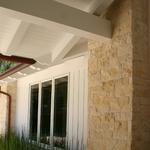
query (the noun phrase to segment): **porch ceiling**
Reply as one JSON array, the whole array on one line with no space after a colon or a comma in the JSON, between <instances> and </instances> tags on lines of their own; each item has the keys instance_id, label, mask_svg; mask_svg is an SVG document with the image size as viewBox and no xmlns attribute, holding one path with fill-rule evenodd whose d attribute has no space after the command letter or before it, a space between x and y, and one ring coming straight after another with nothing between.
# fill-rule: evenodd
<instances>
[{"instance_id":1,"label":"porch ceiling","mask_svg":"<svg viewBox=\"0 0 150 150\"><path fill-rule=\"evenodd\" d=\"M69 31L69 29L67 33L64 29L56 27L55 24L49 24L48 28L39 24L34 24L34 22L14 17L12 14L8 15L2 12L3 8L3 4L2 0L0 0L0 53L7 55L13 55L31 58L36 59L37 63L25 69L20 72L15 74L8 78L6 78L2 81L0 83L11 81L25 76L36 72L56 64L60 63L66 59L75 57L86 54L87 49L87 39L83 36L78 36ZM91 14L95 12L99 6L104 6L104 4L108 5L108 1L111 3L113 1L111 0L60 0L54 0L60 3L67 5L69 9L73 7L81 10ZM14 0L10 0L11 3ZM102 9L106 7L100 8Z\"/></svg>"}]
</instances>

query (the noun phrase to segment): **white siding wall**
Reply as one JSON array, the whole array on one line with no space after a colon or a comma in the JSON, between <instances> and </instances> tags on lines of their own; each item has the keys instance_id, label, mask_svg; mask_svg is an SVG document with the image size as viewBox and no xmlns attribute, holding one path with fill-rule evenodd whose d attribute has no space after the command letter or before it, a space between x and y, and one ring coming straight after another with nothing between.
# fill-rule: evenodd
<instances>
[{"instance_id":1,"label":"white siding wall","mask_svg":"<svg viewBox=\"0 0 150 150\"><path fill-rule=\"evenodd\" d=\"M29 91L30 84L41 82L45 80L51 79L65 74L69 74L70 79L69 82L69 91L68 96L69 94L68 105L68 123L67 134L69 145L71 149L78 150L86 149L86 145L87 123L87 67L87 58L85 57L80 57L75 59L67 61L64 63L50 68L40 72L34 74L23 78L19 80L18 81L17 104L16 125L16 129L21 132L22 132L23 129L25 133L28 133L29 118L29 114L30 108L29 109L30 99L30 95L29 97L30 89ZM78 149L77 147L78 144Z\"/></svg>"}]
</instances>

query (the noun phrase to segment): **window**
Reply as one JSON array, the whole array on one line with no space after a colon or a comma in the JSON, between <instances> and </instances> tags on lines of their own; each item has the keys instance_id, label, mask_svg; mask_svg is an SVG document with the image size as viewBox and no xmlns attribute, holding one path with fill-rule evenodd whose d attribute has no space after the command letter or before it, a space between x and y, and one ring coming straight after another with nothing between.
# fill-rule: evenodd
<instances>
[{"instance_id":1,"label":"window","mask_svg":"<svg viewBox=\"0 0 150 150\"><path fill-rule=\"evenodd\" d=\"M41 103L41 117L40 136L41 134L40 138L40 142L42 143L49 144L50 140L50 128L51 112L51 98L52 82L50 81L48 82L46 82L42 84L42 88Z\"/></svg>"},{"instance_id":2,"label":"window","mask_svg":"<svg viewBox=\"0 0 150 150\"><path fill-rule=\"evenodd\" d=\"M55 147L65 148L66 138L67 117L67 98L68 92L67 94L68 88L68 76L49 81L41 83L31 86L31 92L30 113L30 139L36 141L37 141L46 145L52 145Z\"/></svg>"},{"instance_id":3,"label":"window","mask_svg":"<svg viewBox=\"0 0 150 150\"><path fill-rule=\"evenodd\" d=\"M38 139L37 138L37 128L38 114L38 95L39 89L38 85L35 85L31 87L31 104L30 119L30 138L34 140Z\"/></svg>"},{"instance_id":4,"label":"window","mask_svg":"<svg viewBox=\"0 0 150 150\"><path fill-rule=\"evenodd\" d=\"M59 147L65 147L64 142L65 144L66 130L67 113L67 81L68 81L67 77L63 77L65 78L57 79L55 81L55 90L54 107L54 146Z\"/></svg>"}]
</instances>

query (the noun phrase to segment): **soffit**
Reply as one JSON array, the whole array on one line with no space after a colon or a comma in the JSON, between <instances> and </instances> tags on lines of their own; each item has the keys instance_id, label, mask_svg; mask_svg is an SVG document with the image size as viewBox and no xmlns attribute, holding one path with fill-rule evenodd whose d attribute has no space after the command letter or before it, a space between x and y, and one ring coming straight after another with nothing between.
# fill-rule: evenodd
<instances>
[{"instance_id":1,"label":"soffit","mask_svg":"<svg viewBox=\"0 0 150 150\"><path fill-rule=\"evenodd\" d=\"M50 28L47 28L33 24L9 17L3 16L5 15L0 15L0 53L3 53L7 55L13 55L32 58L38 61L37 62L37 63L32 66L22 70L21 73L17 73L5 79L4 82L6 81L8 82L25 76L36 72L49 67L52 65L51 62L51 56L52 52L56 50L58 46L59 45L63 47L62 43L66 40L68 36L73 36L72 34L59 30L53 26L50 25ZM104 0L56 0L56 1L72 7L74 7L83 11L85 11L89 13L93 13ZM80 39L77 41L77 45L70 47L70 53L66 54L66 56L70 56L75 55L75 57L80 55L76 55L76 52L73 52L81 44L83 48L83 43L87 43L85 39ZM83 51L77 50L77 54L83 54Z\"/></svg>"}]
</instances>

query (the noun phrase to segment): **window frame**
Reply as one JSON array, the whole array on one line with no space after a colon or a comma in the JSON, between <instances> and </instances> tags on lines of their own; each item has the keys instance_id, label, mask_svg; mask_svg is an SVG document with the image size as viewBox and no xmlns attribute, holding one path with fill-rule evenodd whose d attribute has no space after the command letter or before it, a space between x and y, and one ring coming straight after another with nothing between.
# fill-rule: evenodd
<instances>
[{"instance_id":1,"label":"window frame","mask_svg":"<svg viewBox=\"0 0 150 150\"><path fill-rule=\"evenodd\" d=\"M47 149L48 148L52 148L53 146L53 138L54 122L54 104L55 96L54 98L55 94L55 80L60 78L67 77L68 79L67 96L67 114L66 118L67 116L66 123L66 144L67 146L68 136L68 132L69 116L69 102L70 104L69 100L70 94L69 95L70 89L70 73L67 73L65 74L54 76L44 80L45 79L38 81L34 82L30 84L29 85L29 95L28 99L29 99L28 109L29 107L28 112L28 137L30 134L30 119L31 115L30 117L31 101L31 87L34 85L38 84L39 89L38 98L38 114L37 131L37 139L36 141L32 140L30 141L33 142L34 144L36 143L41 145L42 147ZM49 146L48 144L40 143L40 133L41 117L41 108L42 92L42 84L46 82L48 82L51 81L52 83L51 100L51 110L50 127L50 142ZM60 149L62 148L57 148Z\"/></svg>"}]
</instances>

